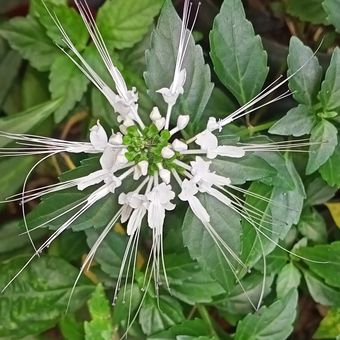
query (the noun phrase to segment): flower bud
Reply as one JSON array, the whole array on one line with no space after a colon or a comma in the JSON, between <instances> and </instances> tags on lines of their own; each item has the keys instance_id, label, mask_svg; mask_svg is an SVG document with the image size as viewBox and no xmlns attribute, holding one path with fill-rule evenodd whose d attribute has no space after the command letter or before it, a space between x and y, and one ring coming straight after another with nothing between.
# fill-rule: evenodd
<instances>
[{"instance_id":1,"label":"flower bud","mask_svg":"<svg viewBox=\"0 0 340 340\"><path fill-rule=\"evenodd\" d=\"M115 145L122 145L123 143L123 139L122 134L118 132L118 133L115 134L113 133L109 140L109 143Z\"/></svg>"},{"instance_id":2,"label":"flower bud","mask_svg":"<svg viewBox=\"0 0 340 340\"><path fill-rule=\"evenodd\" d=\"M174 150L180 152L184 151L188 149L188 145L185 143L177 139L175 139L172 144L173 151Z\"/></svg>"},{"instance_id":3,"label":"flower bud","mask_svg":"<svg viewBox=\"0 0 340 340\"><path fill-rule=\"evenodd\" d=\"M162 117L160 114L158 107L153 107L153 108L150 114L150 118L154 123L157 120L161 119Z\"/></svg>"},{"instance_id":4,"label":"flower bud","mask_svg":"<svg viewBox=\"0 0 340 340\"><path fill-rule=\"evenodd\" d=\"M165 119L166 118L162 117L159 119L154 121L154 123L159 131L162 130L165 124Z\"/></svg>"},{"instance_id":5,"label":"flower bud","mask_svg":"<svg viewBox=\"0 0 340 340\"><path fill-rule=\"evenodd\" d=\"M189 123L189 119L190 119L189 115L179 115L177 121L177 129L180 130L184 129L188 124Z\"/></svg>"},{"instance_id":6,"label":"flower bud","mask_svg":"<svg viewBox=\"0 0 340 340\"><path fill-rule=\"evenodd\" d=\"M159 171L159 174L161 178L165 184L169 184L170 182L171 177L171 173L168 169L164 169L164 168Z\"/></svg>"},{"instance_id":7,"label":"flower bud","mask_svg":"<svg viewBox=\"0 0 340 340\"><path fill-rule=\"evenodd\" d=\"M175 152L171 149L168 147L164 147L161 152L162 157L166 159L168 159L172 158L175 154Z\"/></svg>"}]
</instances>

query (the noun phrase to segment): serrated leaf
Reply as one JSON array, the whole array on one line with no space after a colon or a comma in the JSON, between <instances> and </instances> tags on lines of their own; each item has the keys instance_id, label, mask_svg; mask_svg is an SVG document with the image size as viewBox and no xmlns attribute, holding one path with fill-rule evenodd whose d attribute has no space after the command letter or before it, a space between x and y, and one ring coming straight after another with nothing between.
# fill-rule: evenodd
<instances>
[{"instance_id":1,"label":"serrated leaf","mask_svg":"<svg viewBox=\"0 0 340 340\"><path fill-rule=\"evenodd\" d=\"M312 144L309 148L309 157L308 162L306 168L306 174L311 174L320 168L329 158L333 153L337 144L337 134L338 132L336 127L325 119L323 119L312 129L311 134L310 142L316 144Z\"/></svg>"},{"instance_id":2,"label":"serrated leaf","mask_svg":"<svg viewBox=\"0 0 340 340\"><path fill-rule=\"evenodd\" d=\"M7 289L5 293L0 296L0 310L1 314L0 333L3 336L11 336L20 337L32 334L40 333L54 326L61 318L64 314L66 310L71 290L78 272L78 270L60 258L43 256L29 265ZM25 263L27 259L26 257L16 257L4 262L0 266L0 287L4 287L7 282L20 270ZM93 290L93 286L85 279L81 277L74 291L70 306L70 311L74 311L81 307Z\"/></svg>"},{"instance_id":3,"label":"serrated leaf","mask_svg":"<svg viewBox=\"0 0 340 340\"><path fill-rule=\"evenodd\" d=\"M284 298L278 300L268 307L262 307L257 314L249 315L239 322L236 331L235 340L256 340L260 338L263 340L279 340L286 339L292 331L293 329L292 323L294 322L296 316L297 300L298 295L296 290L292 289Z\"/></svg>"},{"instance_id":4,"label":"serrated leaf","mask_svg":"<svg viewBox=\"0 0 340 340\"><path fill-rule=\"evenodd\" d=\"M44 3L40 0L33 0L31 3L31 11L45 28L48 36L52 41L60 46L65 46L62 35L57 26L49 14L46 8L57 17L71 40L79 51L83 50L86 46L89 36L81 17L74 9L69 7L66 3L57 3L53 0L44 0Z\"/></svg>"},{"instance_id":5,"label":"serrated leaf","mask_svg":"<svg viewBox=\"0 0 340 340\"><path fill-rule=\"evenodd\" d=\"M0 118L0 131L22 134L20 133L27 133L51 115L55 111L61 101L59 99L57 100L49 101L43 104L36 106L25 111L20 113L14 114L8 117ZM0 139L0 145L1 147L5 146L11 142L11 139Z\"/></svg>"},{"instance_id":6,"label":"serrated leaf","mask_svg":"<svg viewBox=\"0 0 340 340\"><path fill-rule=\"evenodd\" d=\"M165 257L165 262L166 272L169 283L172 296L180 300L193 305L196 303L205 303L212 302L212 297L224 293L223 288L205 272L200 269L199 265L189 257L185 252L181 254L167 254Z\"/></svg>"},{"instance_id":7,"label":"serrated leaf","mask_svg":"<svg viewBox=\"0 0 340 340\"><path fill-rule=\"evenodd\" d=\"M215 243L211 236L202 223L192 212L189 207L183 222L183 236L184 244L188 249L191 257L197 260L204 270L211 274L211 276L217 280L228 293L235 286L235 278L228 264L221 251ZM198 196L201 202L208 212L211 218L210 224L227 245L238 255L240 248L240 236L241 232L240 217L233 210L211 196L206 194ZM230 255L228 259L235 266L235 261Z\"/></svg>"},{"instance_id":8,"label":"serrated leaf","mask_svg":"<svg viewBox=\"0 0 340 340\"><path fill-rule=\"evenodd\" d=\"M297 37L292 37L290 41L289 50L289 54L287 59L288 63L288 76L290 76L299 70L303 65L303 69L292 77L289 81L289 87L293 94L295 100L310 107L316 100L317 94L320 88L322 73L322 69L316 57L311 49L303 44Z\"/></svg>"},{"instance_id":9,"label":"serrated leaf","mask_svg":"<svg viewBox=\"0 0 340 340\"><path fill-rule=\"evenodd\" d=\"M276 290L278 298L282 298L293 288L297 289L300 283L301 278L301 274L299 270L291 263L289 263L284 267L283 267L278 276L276 286Z\"/></svg>"},{"instance_id":10,"label":"serrated leaf","mask_svg":"<svg viewBox=\"0 0 340 340\"><path fill-rule=\"evenodd\" d=\"M51 72L49 77L50 81L49 88L53 99L62 98L61 104L54 114L55 122L58 123L64 119L70 110L74 108L75 104L80 101L87 88L89 81L73 62L65 55L59 55L54 61L52 65Z\"/></svg>"},{"instance_id":11,"label":"serrated leaf","mask_svg":"<svg viewBox=\"0 0 340 340\"><path fill-rule=\"evenodd\" d=\"M58 55L60 53L57 48L50 39L46 36L42 27L37 20L32 17L29 16L25 17L16 17L0 27L0 35L7 39L12 48L20 53L23 58L28 60L33 67L40 71L45 71L49 70L54 60Z\"/></svg>"},{"instance_id":12,"label":"serrated leaf","mask_svg":"<svg viewBox=\"0 0 340 340\"><path fill-rule=\"evenodd\" d=\"M340 33L340 3L336 0L324 0L322 4L325 11L327 15L327 19L328 23L332 24L337 32Z\"/></svg>"},{"instance_id":13,"label":"serrated leaf","mask_svg":"<svg viewBox=\"0 0 340 340\"><path fill-rule=\"evenodd\" d=\"M322 6L323 0L298 0L300 1L292 0L287 0L287 10L290 15L296 16L303 21L307 21L316 24L324 24L327 22L326 18L326 14Z\"/></svg>"},{"instance_id":14,"label":"serrated leaf","mask_svg":"<svg viewBox=\"0 0 340 340\"><path fill-rule=\"evenodd\" d=\"M171 86L173 79L180 36L181 22L171 2L167 0L164 5L161 11L157 26L152 33L151 46L150 50L146 51L146 71L144 75L150 97L161 110L164 114L166 111L166 106L162 97L157 91L162 88ZM184 112L191 115L191 123L195 124L199 122L210 97L213 85L210 81L210 71L204 60L202 48L194 43L194 39L191 37L188 44L182 68L186 70L186 80L184 86L184 94L179 96L176 105L173 109L171 118L171 122L175 124L178 116Z\"/></svg>"},{"instance_id":15,"label":"serrated leaf","mask_svg":"<svg viewBox=\"0 0 340 340\"><path fill-rule=\"evenodd\" d=\"M323 204L329 201L335 194L337 190L337 188L332 187L328 185L327 184L322 178L318 177L317 177L310 183L309 183L306 189L306 193L307 199L305 203L307 205L318 205Z\"/></svg>"},{"instance_id":16,"label":"serrated leaf","mask_svg":"<svg viewBox=\"0 0 340 340\"><path fill-rule=\"evenodd\" d=\"M230 178L232 184L243 184L248 181L257 180L262 179L268 177L272 177L276 175L277 171L272 167L264 160L254 154L249 154L239 159L233 158L217 158L212 161L211 168L217 172L220 175Z\"/></svg>"},{"instance_id":17,"label":"serrated leaf","mask_svg":"<svg viewBox=\"0 0 340 340\"><path fill-rule=\"evenodd\" d=\"M324 165L323 164L319 170L319 171L322 177L327 183L327 185L340 187L340 144L338 143L333 154L332 155L327 161Z\"/></svg>"},{"instance_id":18,"label":"serrated leaf","mask_svg":"<svg viewBox=\"0 0 340 340\"><path fill-rule=\"evenodd\" d=\"M321 88L319 95L320 100L323 106L323 110L327 112L339 110L340 106L339 98L340 94L340 48L336 47L333 53L330 64L326 72L324 80L322 83Z\"/></svg>"},{"instance_id":19,"label":"serrated leaf","mask_svg":"<svg viewBox=\"0 0 340 340\"><path fill-rule=\"evenodd\" d=\"M326 243L327 239L327 232L326 225L325 221L322 216L317 210L313 208L309 208L304 210L301 216L301 218L298 224L298 229L301 234L316 243Z\"/></svg>"},{"instance_id":20,"label":"serrated leaf","mask_svg":"<svg viewBox=\"0 0 340 340\"><path fill-rule=\"evenodd\" d=\"M89 311L91 316L91 321L85 321L84 325L85 333L85 339L89 340L98 339L107 340L111 340L113 336L113 329L112 325L111 316L110 305L105 293L103 286L100 283L96 288L88 302Z\"/></svg>"},{"instance_id":21,"label":"serrated leaf","mask_svg":"<svg viewBox=\"0 0 340 340\"><path fill-rule=\"evenodd\" d=\"M307 271L303 271L304 277L310 294L314 300L316 302L323 305L328 306L340 306L340 291L327 285L320 279L311 273Z\"/></svg>"},{"instance_id":22,"label":"serrated leaf","mask_svg":"<svg viewBox=\"0 0 340 340\"><path fill-rule=\"evenodd\" d=\"M320 324L313 336L313 339L324 339L337 338L340 334L340 309L336 308L333 308L328 310L326 316L322 319Z\"/></svg>"},{"instance_id":23,"label":"serrated leaf","mask_svg":"<svg viewBox=\"0 0 340 340\"><path fill-rule=\"evenodd\" d=\"M298 106L289 110L288 113L279 120L269 129L269 133L273 134L282 135L292 136L297 137L305 135L310 133L312 129L316 122L316 118L314 114L308 106L304 105L298 105Z\"/></svg>"},{"instance_id":24,"label":"serrated leaf","mask_svg":"<svg viewBox=\"0 0 340 340\"><path fill-rule=\"evenodd\" d=\"M185 319L182 310L181 305L174 299L168 296L161 295L157 298L147 295L145 299L139 315L139 322L142 328L143 332L147 335L151 335L168 328L173 325L177 324L181 322Z\"/></svg>"},{"instance_id":25,"label":"serrated leaf","mask_svg":"<svg viewBox=\"0 0 340 340\"><path fill-rule=\"evenodd\" d=\"M337 275L333 274L338 272L340 268L340 241L337 241L330 244L317 245L313 247L307 247L301 248L297 250L297 254L311 260L318 261L324 263L317 263L309 261L305 261L309 268L320 277L323 278L326 283L332 286L340 288L340 282Z\"/></svg>"},{"instance_id":26,"label":"serrated leaf","mask_svg":"<svg viewBox=\"0 0 340 340\"><path fill-rule=\"evenodd\" d=\"M186 320L179 324L175 325L171 327L167 330L156 334L148 338L150 339L157 340L180 339L184 339L188 340L195 339L205 340L212 339L210 335L210 331L206 324L203 320L197 318L193 320Z\"/></svg>"},{"instance_id":27,"label":"serrated leaf","mask_svg":"<svg viewBox=\"0 0 340 340\"><path fill-rule=\"evenodd\" d=\"M236 98L240 104L244 104L254 97L261 89L268 73L267 60L267 55L263 48L261 40L259 36L255 36L254 30L250 22L246 18L241 0L230 0L223 2L220 12L215 18L213 28L210 34L211 56L214 66L215 71L221 81Z\"/></svg>"},{"instance_id":28,"label":"serrated leaf","mask_svg":"<svg viewBox=\"0 0 340 340\"><path fill-rule=\"evenodd\" d=\"M140 0L137 2L133 0L109 0L98 10L97 20L97 24L105 42L111 47L121 49L131 47L136 43L141 40L144 35L148 32L149 28L153 21L153 19L158 13L163 2L162 0Z\"/></svg>"}]
</instances>

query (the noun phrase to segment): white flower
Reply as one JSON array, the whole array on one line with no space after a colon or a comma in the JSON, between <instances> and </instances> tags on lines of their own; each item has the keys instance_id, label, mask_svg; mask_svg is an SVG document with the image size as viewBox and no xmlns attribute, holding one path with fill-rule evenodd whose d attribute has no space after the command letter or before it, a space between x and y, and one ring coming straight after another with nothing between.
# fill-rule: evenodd
<instances>
[{"instance_id":1,"label":"white flower","mask_svg":"<svg viewBox=\"0 0 340 340\"><path fill-rule=\"evenodd\" d=\"M220 132L221 132L223 127L220 120L218 122L215 117L210 117L208 120L207 126L207 130L211 131L218 130Z\"/></svg>"},{"instance_id":2,"label":"white flower","mask_svg":"<svg viewBox=\"0 0 340 340\"><path fill-rule=\"evenodd\" d=\"M91 144L92 144L95 149L99 150L103 150L106 146L108 142L108 138L106 133L104 129L101 125L98 119L96 126L95 124L90 130L90 136L89 136Z\"/></svg>"},{"instance_id":3,"label":"white flower","mask_svg":"<svg viewBox=\"0 0 340 340\"><path fill-rule=\"evenodd\" d=\"M134 180L138 180L140 177L145 176L146 176L148 172L148 169L149 163L145 160L141 161L134 167L134 173L133 178Z\"/></svg>"}]
</instances>

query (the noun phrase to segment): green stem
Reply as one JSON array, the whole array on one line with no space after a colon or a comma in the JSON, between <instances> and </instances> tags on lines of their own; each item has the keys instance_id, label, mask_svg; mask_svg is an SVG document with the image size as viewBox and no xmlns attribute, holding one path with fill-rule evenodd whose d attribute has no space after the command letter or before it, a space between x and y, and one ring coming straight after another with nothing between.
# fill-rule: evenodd
<instances>
[{"instance_id":1,"label":"green stem","mask_svg":"<svg viewBox=\"0 0 340 340\"><path fill-rule=\"evenodd\" d=\"M239 134L240 137L249 135L251 136L256 133L259 132L266 130L267 130L271 127L277 122L275 121L271 121L269 122L268 122L254 126L250 126L246 128L243 129Z\"/></svg>"},{"instance_id":2,"label":"green stem","mask_svg":"<svg viewBox=\"0 0 340 340\"><path fill-rule=\"evenodd\" d=\"M196 306L199 313L203 320L205 321L209 328L211 335L215 337L217 339L219 339L219 337L215 330L213 323L207 310L205 306L200 304L197 304Z\"/></svg>"}]
</instances>

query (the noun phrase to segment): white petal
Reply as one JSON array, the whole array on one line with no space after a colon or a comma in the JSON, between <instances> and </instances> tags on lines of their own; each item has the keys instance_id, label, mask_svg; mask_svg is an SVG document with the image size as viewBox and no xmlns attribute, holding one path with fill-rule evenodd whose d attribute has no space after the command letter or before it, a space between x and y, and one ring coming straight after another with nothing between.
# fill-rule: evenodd
<instances>
[{"instance_id":1,"label":"white petal","mask_svg":"<svg viewBox=\"0 0 340 340\"><path fill-rule=\"evenodd\" d=\"M97 184L103 181L107 173L105 170L98 170L84 177L77 179L76 178L77 185L77 189L81 191L85 189L90 186Z\"/></svg>"},{"instance_id":2,"label":"white petal","mask_svg":"<svg viewBox=\"0 0 340 340\"><path fill-rule=\"evenodd\" d=\"M149 206L148 211L148 224L150 228L155 229L153 228L159 229L163 227L165 216L165 210L160 203L156 202L152 202Z\"/></svg>"},{"instance_id":3,"label":"white petal","mask_svg":"<svg viewBox=\"0 0 340 340\"><path fill-rule=\"evenodd\" d=\"M210 217L207 211L198 199L194 196L192 196L188 201L189 205L193 212L200 221L204 223L205 222L210 222Z\"/></svg>"},{"instance_id":4,"label":"white petal","mask_svg":"<svg viewBox=\"0 0 340 340\"><path fill-rule=\"evenodd\" d=\"M211 188L208 192L208 193L217 199L224 204L228 206L232 205L231 204L231 200L222 193L219 191L215 189Z\"/></svg>"},{"instance_id":5,"label":"white petal","mask_svg":"<svg viewBox=\"0 0 340 340\"><path fill-rule=\"evenodd\" d=\"M142 208L135 209L132 213L127 226L127 234L130 236L134 234L136 230L140 228L141 226L142 221L146 213L146 209L144 207L140 207Z\"/></svg>"},{"instance_id":6,"label":"white petal","mask_svg":"<svg viewBox=\"0 0 340 340\"><path fill-rule=\"evenodd\" d=\"M106 147L101 157L100 158L100 162L102 169L107 170L111 170L113 167L115 163L116 155L117 151L109 147Z\"/></svg>"},{"instance_id":7,"label":"white petal","mask_svg":"<svg viewBox=\"0 0 340 340\"><path fill-rule=\"evenodd\" d=\"M129 205L125 204L122 209L121 216L121 223L125 223L129 218L131 214L133 209Z\"/></svg>"},{"instance_id":8,"label":"white petal","mask_svg":"<svg viewBox=\"0 0 340 340\"><path fill-rule=\"evenodd\" d=\"M195 143L199 145L200 145L202 150L215 150L218 146L218 140L216 136L211 132L207 130L205 130L197 136Z\"/></svg>"},{"instance_id":9,"label":"white petal","mask_svg":"<svg viewBox=\"0 0 340 340\"><path fill-rule=\"evenodd\" d=\"M104 149L108 141L108 138L106 133L104 129L100 124L98 120L97 124L90 129L90 136L89 136L91 144L97 149Z\"/></svg>"},{"instance_id":10,"label":"white petal","mask_svg":"<svg viewBox=\"0 0 340 340\"><path fill-rule=\"evenodd\" d=\"M153 122L162 118L162 117L158 108L159 107L153 107L153 108L150 114L150 118Z\"/></svg>"},{"instance_id":11,"label":"white petal","mask_svg":"<svg viewBox=\"0 0 340 340\"><path fill-rule=\"evenodd\" d=\"M148 168L149 164L148 161L144 160L142 161L141 161L136 165L139 167L140 171L143 176L146 176L148 172Z\"/></svg>"},{"instance_id":12,"label":"white petal","mask_svg":"<svg viewBox=\"0 0 340 340\"><path fill-rule=\"evenodd\" d=\"M235 158L241 158L245 156L245 152L243 148L242 147L232 146L218 146L217 151L218 155L223 156Z\"/></svg>"},{"instance_id":13,"label":"white petal","mask_svg":"<svg viewBox=\"0 0 340 340\"><path fill-rule=\"evenodd\" d=\"M158 131L162 130L165 124L165 119L166 118L162 117L159 119L154 121L154 123L156 126L158 130Z\"/></svg>"},{"instance_id":14,"label":"white petal","mask_svg":"<svg viewBox=\"0 0 340 340\"><path fill-rule=\"evenodd\" d=\"M114 145L122 145L123 143L123 137L121 133L115 133L117 134L112 134L112 135L109 140L110 143Z\"/></svg>"}]
</instances>

